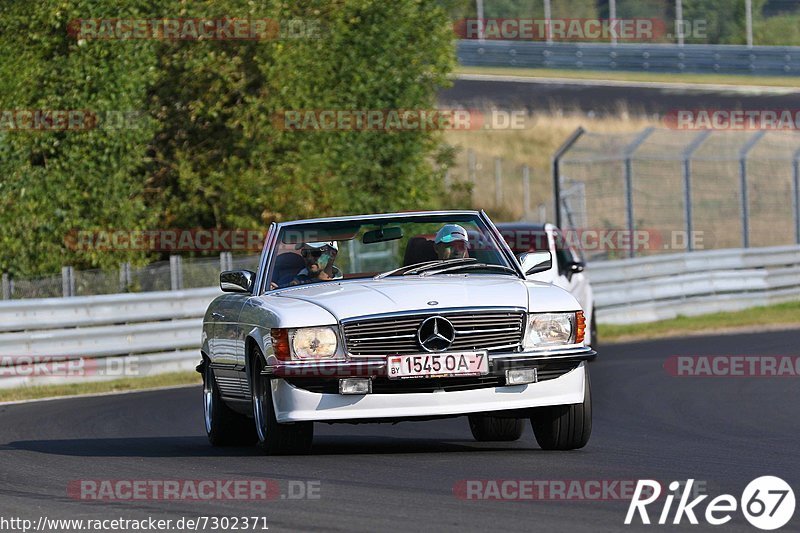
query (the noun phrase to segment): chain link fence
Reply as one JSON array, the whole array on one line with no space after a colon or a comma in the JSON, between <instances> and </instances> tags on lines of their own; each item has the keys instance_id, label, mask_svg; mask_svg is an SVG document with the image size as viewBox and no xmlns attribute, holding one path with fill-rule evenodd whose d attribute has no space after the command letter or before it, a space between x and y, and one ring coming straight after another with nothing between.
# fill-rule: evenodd
<instances>
[{"instance_id":1,"label":"chain link fence","mask_svg":"<svg viewBox=\"0 0 800 533\"><path fill-rule=\"evenodd\" d=\"M177 255L171 256L170 261L158 261L142 267L133 267L129 264L121 264L118 271L96 270L76 270L68 266L63 267L60 276L20 279L11 278L8 274L2 274L2 290L0 294L3 300L30 298L43 298L81 296L121 293L178 290L216 286L219 282L219 275L222 270L244 269L253 271L257 270L260 255L234 256L228 252L223 252L219 257L209 258L186 258Z\"/></svg>"},{"instance_id":2,"label":"chain link fence","mask_svg":"<svg viewBox=\"0 0 800 533\"><path fill-rule=\"evenodd\" d=\"M800 222L798 187L800 156L800 134L772 131L681 131L650 128L634 134L611 135L580 132L572 145L565 150L555 166L560 205L559 222L562 227L578 231L622 229L630 233L645 232L659 237L658 246L627 249L625 256L675 252L678 245L688 250L774 246L800 243ZM608 250L596 250L596 258L609 258Z\"/></svg>"}]
</instances>

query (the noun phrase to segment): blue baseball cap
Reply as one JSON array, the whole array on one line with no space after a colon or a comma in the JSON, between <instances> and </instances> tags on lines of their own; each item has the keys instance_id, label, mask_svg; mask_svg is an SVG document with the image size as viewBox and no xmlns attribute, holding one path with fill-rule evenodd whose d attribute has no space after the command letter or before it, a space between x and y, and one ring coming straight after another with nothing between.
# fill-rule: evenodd
<instances>
[{"instance_id":1,"label":"blue baseball cap","mask_svg":"<svg viewBox=\"0 0 800 533\"><path fill-rule=\"evenodd\" d=\"M446 224L436 234L434 242L437 243L449 243L459 241L468 242L468 238L466 230L462 226L455 224Z\"/></svg>"}]
</instances>

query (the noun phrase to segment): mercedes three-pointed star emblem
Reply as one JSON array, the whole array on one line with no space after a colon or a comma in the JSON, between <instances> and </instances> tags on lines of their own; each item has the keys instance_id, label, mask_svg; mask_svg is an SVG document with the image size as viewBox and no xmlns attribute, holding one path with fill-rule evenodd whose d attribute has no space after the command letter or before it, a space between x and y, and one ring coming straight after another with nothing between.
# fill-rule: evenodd
<instances>
[{"instance_id":1,"label":"mercedes three-pointed star emblem","mask_svg":"<svg viewBox=\"0 0 800 533\"><path fill-rule=\"evenodd\" d=\"M420 346L428 352L440 352L448 349L452 344L455 338L455 329L451 322L442 316L433 316L424 320L418 329L417 336Z\"/></svg>"}]
</instances>

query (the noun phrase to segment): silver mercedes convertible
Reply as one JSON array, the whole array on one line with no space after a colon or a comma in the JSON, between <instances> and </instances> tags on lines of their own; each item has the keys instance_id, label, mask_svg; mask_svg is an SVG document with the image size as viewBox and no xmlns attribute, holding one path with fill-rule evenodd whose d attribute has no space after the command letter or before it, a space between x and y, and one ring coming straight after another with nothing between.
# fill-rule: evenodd
<instances>
[{"instance_id":1,"label":"silver mercedes convertible","mask_svg":"<svg viewBox=\"0 0 800 533\"><path fill-rule=\"evenodd\" d=\"M521 438L524 420L530 420L539 447L563 451L583 447L591 434L591 396L587 363L597 356L585 343L585 318L577 301L564 289L525 278L551 267L551 252L532 252L515 257L485 212L441 211L354 216L275 223L269 229L257 271L227 271L220 274L221 295L211 303L204 317L201 347L205 428L212 446L258 444L266 454L299 454L311 452L314 422L392 422L466 416L473 436L479 441L509 441Z\"/></svg>"}]
</instances>

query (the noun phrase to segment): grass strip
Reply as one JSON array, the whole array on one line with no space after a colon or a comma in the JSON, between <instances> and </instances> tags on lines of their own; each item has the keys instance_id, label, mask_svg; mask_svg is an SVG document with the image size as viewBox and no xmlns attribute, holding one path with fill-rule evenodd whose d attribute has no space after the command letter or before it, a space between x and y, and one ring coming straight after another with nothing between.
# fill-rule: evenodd
<instances>
[{"instance_id":1,"label":"grass strip","mask_svg":"<svg viewBox=\"0 0 800 533\"><path fill-rule=\"evenodd\" d=\"M7 389L0 389L0 402L14 401L86 394L106 393L130 391L144 389L201 383L201 376L196 371L183 371L143 377L130 377L106 381L92 381L64 384L25 386Z\"/></svg>"},{"instance_id":2,"label":"grass strip","mask_svg":"<svg viewBox=\"0 0 800 533\"><path fill-rule=\"evenodd\" d=\"M762 327L785 327L800 326L800 301L797 301L730 312L721 312L689 317L683 316L655 322L623 325L598 324L598 335L601 343L683 336L700 332L715 333L748 328L755 331Z\"/></svg>"}]
</instances>

